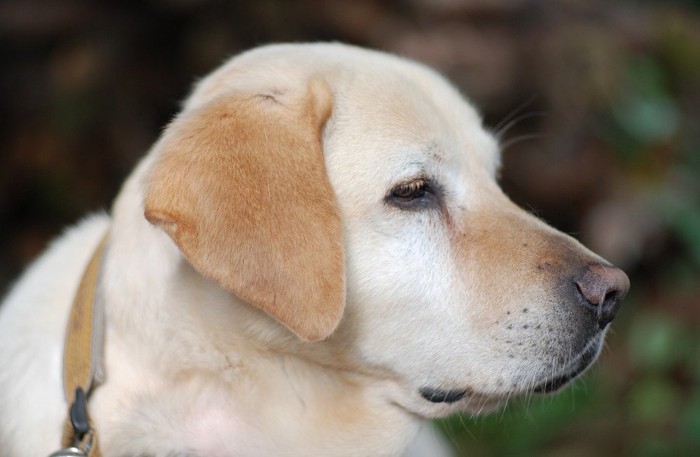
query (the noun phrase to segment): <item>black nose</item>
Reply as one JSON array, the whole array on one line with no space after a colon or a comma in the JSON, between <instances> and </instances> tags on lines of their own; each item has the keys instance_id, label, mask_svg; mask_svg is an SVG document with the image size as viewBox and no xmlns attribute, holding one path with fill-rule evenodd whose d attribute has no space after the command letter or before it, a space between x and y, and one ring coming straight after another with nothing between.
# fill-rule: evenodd
<instances>
[{"instance_id":1,"label":"black nose","mask_svg":"<svg viewBox=\"0 0 700 457\"><path fill-rule=\"evenodd\" d=\"M579 278L574 281L579 295L579 300L595 318L600 328L604 329L607 324L613 320L619 308L621 301L628 292L630 284L627 275L618 268L605 266L600 264L594 264L586 267Z\"/></svg>"}]
</instances>

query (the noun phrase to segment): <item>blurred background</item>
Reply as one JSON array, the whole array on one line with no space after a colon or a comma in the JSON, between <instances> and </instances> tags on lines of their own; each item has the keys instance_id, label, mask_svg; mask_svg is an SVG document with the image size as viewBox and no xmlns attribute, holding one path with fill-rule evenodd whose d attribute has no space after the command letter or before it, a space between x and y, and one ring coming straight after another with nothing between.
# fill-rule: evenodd
<instances>
[{"instance_id":1,"label":"blurred background","mask_svg":"<svg viewBox=\"0 0 700 457\"><path fill-rule=\"evenodd\" d=\"M700 1L510 0L296 0L219 1L209 0L162 0L107 2L83 0L0 0L0 293L4 294L15 277L66 226L90 211L108 208L124 178L174 115L193 82L233 54L253 46L278 41L339 40L398 53L432 65L448 76L483 111L486 124L500 135L505 155L501 183L514 200L561 230L571 234L627 271L633 283L599 363L581 381L557 396L512 401L505 411L481 419L461 415L438 423L461 456L700 456Z\"/></svg>"}]
</instances>

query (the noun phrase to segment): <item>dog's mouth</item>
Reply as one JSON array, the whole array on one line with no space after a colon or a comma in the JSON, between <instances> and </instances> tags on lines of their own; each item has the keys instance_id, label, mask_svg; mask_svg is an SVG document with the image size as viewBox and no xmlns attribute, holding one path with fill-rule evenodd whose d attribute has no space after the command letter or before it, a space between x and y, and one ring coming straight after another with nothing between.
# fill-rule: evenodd
<instances>
[{"instance_id":1,"label":"dog's mouth","mask_svg":"<svg viewBox=\"0 0 700 457\"><path fill-rule=\"evenodd\" d=\"M548 394L553 393L563 388L580 375L595 361L600 349L600 339L597 338L592 340L582 352L570 362L562 374L557 375L544 381L536 385L530 391L538 394Z\"/></svg>"},{"instance_id":2,"label":"dog's mouth","mask_svg":"<svg viewBox=\"0 0 700 457\"><path fill-rule=\"evenodd\" d=\"M521 393L551 394L560 390L566 386L583 373L596 359L600 349L601 338L593 338L580 353L564 366L560 373L534 385ZM459 402L465 398L476 395L477 394L469 389L443 389L432 387L424 387L418 390L422 398L429 402L436 404L443 404L447 405ZM497 396L491 396L491 399L495 400Z\"/></svg>"},{"instance_id":3,"label":"dog's mouth","mask_svg":"<svg viewBox=\"0 0 700 457\"><path fill-rule=\"evenodd\" d=\"M436 388L424 387L419 390L420 395L429 402L436 403L448 403L446 404L454 403L464 398L467 393L466 389L445 390Z\"/></svg>"}]
</instances>

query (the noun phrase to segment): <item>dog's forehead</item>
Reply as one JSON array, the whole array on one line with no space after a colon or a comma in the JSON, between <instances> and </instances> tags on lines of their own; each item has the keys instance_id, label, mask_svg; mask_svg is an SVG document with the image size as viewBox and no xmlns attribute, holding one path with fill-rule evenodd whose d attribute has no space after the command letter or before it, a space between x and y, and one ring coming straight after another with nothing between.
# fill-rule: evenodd
<instances>
[{"instance_id":1,"label":"dog's forehead","mask_svg":"<svg viewBox=\"0 0 700 457\"><path fill-rule=\"evenodd\" d=\"M334 112L326 136L326 155L332 176L338 167L342 176L357 183L361 181L384 190L400 181L422 175L438 178L450 184L456 193L466 192L465 183L486 179L492 181L501 162L497 142L484 127L477 111L458 91L441 76L430 69L410 61L378 58L376 62L348 69L334 86L335 94ZM356 169L357 173L347 174L347 165Z\"/></svg>"},{"instance_id":2,"label":"dog's forehead","mask_svg":"<svg viewBox=\"0 0 700 457\"><path fill-rule=\"evenodd\" d=\"M333 115L328 125L326 138L330 143L342 143L343 147L332 148L328 153L351 150L355 160L367 164L380 159L384 169L393 162L399 167L420 162L441 161L449 166L463 168L471 174L475 169L493 177L500 163L497 142L483 127L479 113L446 79L428 67L410 60L388 54L335 43L314 44L270 45L235 57L200 82L184 108L188 109L234 90L268 93L282 98L297 91L303 91L311 79L325 79L333 93Z\"/></svg>"},{"instance_id":3,"label":"dog's forehead","mask_svg":"<svg viewBox=\"0 0 700 457\"><path fill-rule=\"evenodd\" d=\"M410 63L406 65L381 68L376 67L356 69L353 77L337 85L334 120L343 127L363 133L364 137L375 137L384 141L407 145L406 149L439 160L449 160L464 159L464 153L487 164L497 158L497 148L495 140L484 128L480 116L471 104L441 76L423 67Z\"/></svg>"}]
</instances>

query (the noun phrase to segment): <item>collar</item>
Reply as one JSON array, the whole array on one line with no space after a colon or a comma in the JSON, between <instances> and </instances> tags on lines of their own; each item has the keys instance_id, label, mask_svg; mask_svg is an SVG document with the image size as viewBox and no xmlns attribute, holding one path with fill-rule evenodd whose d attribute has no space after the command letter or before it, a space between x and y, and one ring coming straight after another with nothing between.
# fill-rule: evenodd
<instances>
[{"instance_id":1,"label":"collar","mask_svg":"<svg viewBox=\"0 0 700 457\"><path fill-rule=\"evenodd\" d=\"M104 338L104 319L102 301L97 289L107 244L108 234L105 234L93 254L84 272L73 302L66 331L63 362L63 384L65 399L70 405L67 418L63 428L62 444L64 448L54 453L49 457L101 457L96 433L88 413L88 401L96 385L103 377L102 359Z\"/></svg>"}]
</instances>

